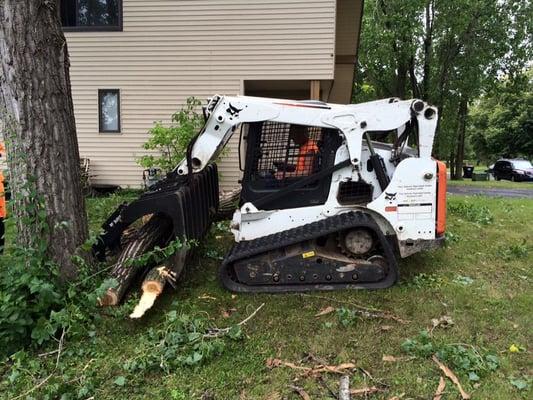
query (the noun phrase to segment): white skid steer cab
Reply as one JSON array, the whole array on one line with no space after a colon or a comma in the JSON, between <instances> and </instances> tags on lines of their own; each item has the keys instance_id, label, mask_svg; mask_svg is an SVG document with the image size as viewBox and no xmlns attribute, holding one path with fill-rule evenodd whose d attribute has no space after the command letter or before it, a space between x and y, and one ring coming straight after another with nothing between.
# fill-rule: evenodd
<instances>
[{"instance_id":1,"label":"white skid steer cab","mask_svg":"<svg viewBox=\"0 0 533 400\"><path fill-rule=\"evenodd\" d=\"M144 215L153 214L170 221L167 238L201 239L217 212L219 195L217 169L214 162L233 135L240 135L242 181L239 207L234 213L230 227L236 242L220 266L219 275L222 285L234 292L276 292L343 289L387 288L398 280L398 260L417 252L438 246L444 241L446 211L446 167L431 156L437 121L437 109L420 100L401 101L395 98L359 104L342 105L313 101L299 101L241 96L231 97L218 96L212 98L204 110L206 125L189 145L186 158L164 179L135 201L118 209L103 226L105 231L95 249L101 258L111 249L120 247L122 233L127 226Z\"/></svg>"}]
</instances>

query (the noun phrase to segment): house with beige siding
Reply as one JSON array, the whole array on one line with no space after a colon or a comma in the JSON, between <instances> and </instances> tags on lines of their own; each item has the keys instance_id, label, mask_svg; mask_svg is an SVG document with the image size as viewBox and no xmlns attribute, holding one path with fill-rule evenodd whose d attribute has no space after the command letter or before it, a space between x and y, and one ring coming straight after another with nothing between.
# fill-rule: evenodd
<instances>
[{"instance_id":1,"label":"house with beige siding","mask_svg":"<svg viewBox=\"0 0 533 400\"><path fill-rule=\"evenodd\" d=\"M142 182L142 169L135 160L143 154L142 144L147 140L147 132L157 120L168 121L171 115L184 104L189 95L203 100L215 94L235 95L239 94L279 98L314 99L340 103L350 102L361 20L363 0L60 0L60 14L68 44L71 64L70 72L80 152L81 156L90 159L93 181L102 184L116 184L126 187L139 187ZM238 138L233 138L225 158L219 163L223 188L234 186L240 176L238 156Z\"/></svg>"}]
</instances>

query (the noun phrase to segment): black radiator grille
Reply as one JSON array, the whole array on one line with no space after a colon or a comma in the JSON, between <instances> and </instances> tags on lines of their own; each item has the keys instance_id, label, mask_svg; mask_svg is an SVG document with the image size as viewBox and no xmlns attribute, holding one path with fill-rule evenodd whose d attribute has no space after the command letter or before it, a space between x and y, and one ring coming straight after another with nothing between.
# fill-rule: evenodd
<instances>
[{"instance_id":1,"label":"black radiator grille","mask_svg":"<svg viewBox=\"0 0 533 400\"><path fill-rule=\"evenodd\" d=\"M365 182L355 181L357 182L349 181L347 182L341 182L339 185L339 189L337 198L339 203L344 205L357 204L366 204L372 201L373 190L373 186Z\"/></svg>"}]
</instances>

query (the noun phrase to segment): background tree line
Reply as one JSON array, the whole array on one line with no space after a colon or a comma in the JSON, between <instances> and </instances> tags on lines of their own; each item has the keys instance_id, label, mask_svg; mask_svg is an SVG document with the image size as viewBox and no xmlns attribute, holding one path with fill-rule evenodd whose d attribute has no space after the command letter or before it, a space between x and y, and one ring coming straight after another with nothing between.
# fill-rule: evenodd
<instances>
[{"instance_id":1,"label":"background tree line","mask_svg":"<svg viewBox=\"0 0 533 400\"><path fill-rule=\"evenodd\" d=\"M532 114L531 99L532 73L527 71L532 56L531 25L533 13L531 0L366 0L354 94L354 102L394 96L402 98L417 97L425 100L439 107L439 120L435 146L435 156L448 162L453 178L460 178L465 154L479 161L491 161L500 156L522 156L529 157L533 154L531 138Z\"/></svg>"}]
</instances>

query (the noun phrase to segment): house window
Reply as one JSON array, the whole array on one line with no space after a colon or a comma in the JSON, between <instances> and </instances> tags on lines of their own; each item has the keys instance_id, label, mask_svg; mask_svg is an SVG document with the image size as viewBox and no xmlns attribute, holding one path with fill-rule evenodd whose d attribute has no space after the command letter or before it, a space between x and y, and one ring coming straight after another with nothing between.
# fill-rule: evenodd
<instances>
[{"instance_id":1,"label":"house window","mask_svg":"<svg viewBox=\"0 0 533 400\"><path fill-rule=\"evenodd\" d=\"M122 30L122 0L60 0L60 17L64 30Z\"/></svg>"},{"instance_id":2,"label":"house window","mask_svg":"<svg viewBox=\"0 0 533 400\"><path fill-rule=\"evenodd\" d=\"M120 93L119 89L100 89L98 93L99 119L99 131L102 133L120 133Z\"/></svg>"}]
</instances>

